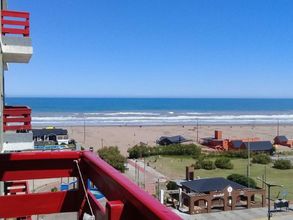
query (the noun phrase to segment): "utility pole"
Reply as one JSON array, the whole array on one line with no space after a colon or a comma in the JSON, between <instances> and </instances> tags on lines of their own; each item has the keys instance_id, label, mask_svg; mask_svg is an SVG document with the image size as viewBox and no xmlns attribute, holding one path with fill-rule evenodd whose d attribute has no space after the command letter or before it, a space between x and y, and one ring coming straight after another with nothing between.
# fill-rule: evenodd
<instances>
[{"instance_id":1,"label":"utility pole","mask_svg":"<svg viewBox=\"0 0 293 220\"><path fill-rule=\"evenodd\" d=\"M268 190L268 212L267 214L268 220L270 220L272 216L271 205L270 200L271 202L271 188L274 187L283 187L283 185L278 185L269 183L265 181L258 177L257 179L261 181L267 186Z\"/></svg>"},{"instance_id":2,"label":"utility pole","mask_svg":"<svg viewBox=\"0 0 293 220\"><path fill-rule=\"evenodd\" d=\"M248 184L248 189L250 187L250 183L249 179L250 175L250 140L248 139L247 149L248 151L248 159L247 170Z\"/></svg>"},{"instance_id":3,"label":"utility pole","mask_svg":"<svg viewBox=\"0 0 293 220\"><path fill-rule=\"evenodd\" d=\"M197 118L197 143L199 143L199 120Z\"/></svg>"},{"instance_id":4,"label":"utility pole","mask_svg":"<svg viewBox=\"0 0 293 220\"><path fill-rule=\"evenodd\" d=\"M86 138L86 128L85 115L83 115L84 122L83 125L83 142L85 146Z\"/></svg>"},{"instance_id":5,"label":"utility pole","mask_svg":"<svg viewBox=\"0 0 293 220\"><path fill-rule=\"evenodd\" d=\"M277 136L279 136L280 132L280 123L278 118L277 123Z\"/></svg>"},{"instance_id":6,"label":"utility pole","mask_svg":"<svg viewBox=\"0 0 293 220\"><path fill-rule=\"evenodd\" d=\"M146 189L146 164L145 155L144 158L144 189Z\"/></svg>"}]
</instances>

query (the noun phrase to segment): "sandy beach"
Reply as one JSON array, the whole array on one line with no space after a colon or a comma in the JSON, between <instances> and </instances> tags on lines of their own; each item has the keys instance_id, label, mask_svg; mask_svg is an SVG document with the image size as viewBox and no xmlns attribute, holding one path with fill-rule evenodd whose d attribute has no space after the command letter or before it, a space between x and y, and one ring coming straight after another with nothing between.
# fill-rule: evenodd
<instances>
[{"instance_id":1,"label":"sandy beach","mask_svg":"<svg viewBox=\"0 0 293 220\"><path fill-rule=\"evenodd\" d=\"M165 136L182 135L188 139L190 139L195 143L197 139L197 126L181 126L176 126L104 126L89 126L85 127L79 126L67 127L69 136L77 141L84 146L92 146L96 150L104 146L118 146L123 155L127 155L127 149L141 142L151 145L155 145L155 141L161 136ZM208 137L213 136L214 130L223 130L223 138L229 138L234 139L241 138L258 137L262 140L268 140L273 141L273 139L277 134L277 126L275 125L221 125L213 125L209 126L205 125L200 125L198 128L198 138ZM279 128L279 135L286 135L289 139L293 137L293 125L281 125Z\"/></svg>"}]
</instances>

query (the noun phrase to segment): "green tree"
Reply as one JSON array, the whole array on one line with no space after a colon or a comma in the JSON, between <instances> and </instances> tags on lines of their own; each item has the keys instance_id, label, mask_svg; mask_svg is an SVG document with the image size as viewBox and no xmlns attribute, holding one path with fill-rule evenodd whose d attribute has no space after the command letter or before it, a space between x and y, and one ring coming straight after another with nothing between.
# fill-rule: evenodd
<instances>
[{"instance_id":1,"label":"green tree","mask_svg":"<svg viewBox=\"0 0 293 220\"><path fill-rule=\"evenodd\" d=\"M172 181L169 181L166 186L167 190L175 190L179 189L179 187L176 182Z\"/></svg>"},{"instance_id":2,"label":"green tree","mask_svg":"<svg viewBox=\"0 0 293 220\"><path fill-rule=\"evenodd\" d=\"M121 154L118 148L119 147L115 147L111 146L113 147L104 147L100 149L97 151L100 157L116 169L122 172L125 172L125 168L126 158L122 155Z\"/></svg>"},{"instance_id":3,"label":"green tree","mask_svg":"<svg viewBox=\"0 0 293 220\"><path fill-rule=\"evenodd\" d=\"M228 176L227 179L240 184L244 186L246 186L252 188L256 188L257 186L257 185L254 179L251 178L243 175L237 174L232 174Z\"/></svg>"}]
</instances>

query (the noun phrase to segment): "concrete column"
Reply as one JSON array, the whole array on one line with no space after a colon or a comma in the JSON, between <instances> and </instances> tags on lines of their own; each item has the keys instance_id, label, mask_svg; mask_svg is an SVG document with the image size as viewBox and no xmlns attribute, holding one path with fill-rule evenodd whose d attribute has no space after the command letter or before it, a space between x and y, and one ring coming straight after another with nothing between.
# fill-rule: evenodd
<instances>
[{"instance_id":1,"label":"concrete column","mask_svg":"<svg viewBox=\"0 0 293 220\"><path fill-rule=\"evenodd\" d=\"M4 152L3 151L3 138L4 134L3 125L3 120L4 102L4 77L3 60L3 56L4 55L0 54L0 153Z\"/></svg>"},{"instance_id":2,"label":"concrete column","mask_svg":"<svg viewBox=\"0 0 293 220\"><path fill-rule=\"evenodd\" d=\"M164 204L164 190L161 189L160 192L160 203L163 204Z\"/></svg>"},{"instance_id":3,"label":"concrete column","mask_svg":"<svg viewBox=\"0 0 293 220\"><path fill-rule=\"evenodd\" d=\"M194 214L194 200L191 198L190 197L188 203L189 201L189 214Z\"/></svg>"},{"instance_id":4,"label":"concrete column","mask_svg":"<svg viewBox=\"0 0 293 220\"><path fill-rule=\"evenodd\" d=\"M4 73L3 56L1 52L0 55L0 153L2 153L3 149L3 111L3 79ZM1 11L3 8L4 5L6 8L6 2L5 0L1 0L0 3L0 19L2 16ZM1 197L4 193L4 182L0 181L0 195ZM2 22L0 25L0 30L1 42L2 40ZM5 4L2 3L4 2ZM0 21L1 23L1 18Z\"/></svg>"},{"instance_id":5,"label":"concrete column","mask_svg":"<svg viewBox=\"0 0 293 220\"><path fill-rule=\"evenodd\" d=\"M265 207L266 205L266 203L265 194L262 194L262 207Z\"/></svg>"},{"instance_id":6,"label":"concrete column","mask_svg":"<svg viewBox=\"0 0 293 220\"><path fill-rule=\"evenodd\" d=\"M183 207L182 202L182 188L179 188L179 208L182 208Z\"/></svg>"},{"instance_id":7,"label":"concrete column","mask_svg":"<svg viewBox=\"0 0 293 220\"><path fill-rule=\"evenodd\" d=\"M224 211L228 211L229 209L228 204L228 200L226 196L224 199L223 197L223 201L224 205L223 203L224 207Z\"/></svg>"},{"instance_id":8,"label":"concrete column","mask_svg":"<svg viewBox=\"0 0 293 220\"><path fill-rule=\"evenodd\" d=\"M234 210L236 205L237 200L237 196L233 196L232 194L232 201L231 206L231 210Z\"/></svg>"},{"instance_id":9,"label":"concrete column","mask_svg":"<svg viewBox=\"0 0 293 220\"><path fill-rule=\"evenodd\" d=\"M7 9L7 0L2 0L2 7L1 8L5 10Z\"/></svg>"},{"instance_id":10,"label":"concrete column","mask_svg":"<svg viewBox=\"0 0 293 220\"><path fill-rule=\"evenodd\" d=\"M211 212L212 200L209 199L208 202L207 213L210 213Z\"/></svg>"},{"instance_id":11,"label":"concrete column","mask_svg":"<svg viewBox=\"0 0 293 220\"><path fill-rule=\"evenodd\" d=\"M247 207L248 209L251 208L251 195L248 195L247 198Z\"/></svg>"}]
</instances>

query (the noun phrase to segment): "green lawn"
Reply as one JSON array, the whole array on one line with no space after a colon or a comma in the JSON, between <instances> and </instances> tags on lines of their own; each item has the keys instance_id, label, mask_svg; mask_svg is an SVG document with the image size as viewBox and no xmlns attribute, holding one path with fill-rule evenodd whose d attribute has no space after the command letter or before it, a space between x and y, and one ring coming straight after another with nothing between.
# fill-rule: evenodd
<instances>
[{"instance_id":1,"label":"green lawn","mask_svg":"<svg viewBox=\"0 0 293 220\"><path fill-rule=\"evenodd\" d=\"M293 169L289 170L280 170L272 168L272 164L267 165L253 164L251 166L251 177L257 181L258 186L262 186L261 182L256 179L258 177L262 177L266 171L267 181L276 184L283 185L284 189L288 191L287 199L293 200ZM150 165L155 168L160 172L173 179L185 178L185 167L194 163L196 161L190 157L182 156L161 156L159 157L150 157L148 160ZM234 170L224 170L220 169L210 170L205 170L201 169L199 170L195 170L195 177L199 176L200 178L209 177L226 177L232 173L236 173L246 175L247 173L247 159L231 159L234 166ZM283 189L277 188L272 189L272 196L276 197L277 195Z\"/></svg>"}]
</instances>

